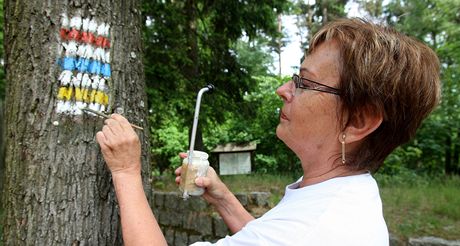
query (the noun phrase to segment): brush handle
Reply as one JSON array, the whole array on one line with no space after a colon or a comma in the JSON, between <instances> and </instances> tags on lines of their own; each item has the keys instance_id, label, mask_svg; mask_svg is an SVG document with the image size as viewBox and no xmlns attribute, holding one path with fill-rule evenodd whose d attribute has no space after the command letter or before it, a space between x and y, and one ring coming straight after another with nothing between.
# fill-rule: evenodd
<instances>
[{"instance_id":1,"label":"brush handle","mask_svg":"<svg viewBox=\"0 0 460 246\"><path fill-rule=\"evenodd\" d=\"M104 118L108 119L111 118L111 117L105 114L98 111L87 108L82 108L81 110L88 113L92 113L101 117ZM130 122L131 127L132 127L139 130L143 130L143 128L134 124L131 124Z\"/></svg>"}]
</instances>

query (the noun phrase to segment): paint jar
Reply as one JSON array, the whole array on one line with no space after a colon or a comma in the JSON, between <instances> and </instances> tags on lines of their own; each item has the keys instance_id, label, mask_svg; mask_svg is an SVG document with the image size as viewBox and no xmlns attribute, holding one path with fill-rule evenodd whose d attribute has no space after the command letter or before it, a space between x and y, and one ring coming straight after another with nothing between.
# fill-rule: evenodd
<instances>
[{"instance_id":1,"label":"paint jar","mask_svg":"<svg viewBox=\"0 0 460 246\"><path fill-rule=\"evenodd\" d=\"M196 177L205 177L209 166L208 155L207 153L200 151L193 151L192 158L186 157L188 158L183 159L181 172L180 189L183 193L183 198L186 199L190 196L198 196L204 194L204 188L196 186L195 181ZM190 154L187 152L188 156Z\"/></svg>"}]
</instances>

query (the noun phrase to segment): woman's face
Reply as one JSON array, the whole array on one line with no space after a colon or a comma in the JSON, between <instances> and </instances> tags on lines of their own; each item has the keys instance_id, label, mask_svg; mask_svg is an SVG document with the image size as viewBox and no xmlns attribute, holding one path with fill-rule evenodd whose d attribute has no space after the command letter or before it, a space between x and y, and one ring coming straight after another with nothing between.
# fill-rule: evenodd
<instances>
[{"instance_id":1,"label":"woman's face","mask_svg":"<svg viewBox=\"0 0 460 246\"><path fill-rule=\"evenodd\" d=\"M292 150L298 155L302 162L307 161L314 162L323 161L328 158L339 153L339 142L338 105L339 96L332 94L313 90L301 89L297 89L297 94L292 80L278 88L276 92L283 100L284 104L280 113L280 122L276 131L278 137ZM339 51L334 41L326 41L316 48L315 52L306 57L301 65L300 72L300 77L308 79L336 88L339 82Z\"/></svg>"}]
</instances>

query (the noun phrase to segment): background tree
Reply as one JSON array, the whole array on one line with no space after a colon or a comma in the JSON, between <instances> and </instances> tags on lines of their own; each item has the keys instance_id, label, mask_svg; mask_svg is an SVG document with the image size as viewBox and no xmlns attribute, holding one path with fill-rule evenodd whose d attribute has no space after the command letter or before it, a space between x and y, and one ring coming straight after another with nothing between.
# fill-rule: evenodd
<instances>
[{"instance_id":1,"label":"background tree","mask_svg":"<svg viewBox=\"0 0 460 246\"><path fill-rule=\"evenodd\" d=\"M244 65L238 62L238 54L235 49L239 39L244 35L251 41L258 37L265 36L269 38L278 36L277 27L277 16L283 9L287 1L281 0L260 2L250 1L223 1L191 0L186 2L176 1L159 1L145 2L144 11L148 24L145 31L146 59L146 78L152 111L151 119L153 123L152 134L154 146L168 146L172 148L153 148L155 161L163 170L170 165L171 153L176 153L187 148L189 142L184 140L188 133L183 130L191 127L196 95L199 89L208 83L213 83L219 89L212 95L204 95L200 114L200 125L206 132L208 119L214 122L223 122L226 111L238 112L248 115L252 115L243 99L243 95L257 86L256 82L251 76L250 72L253 68L253 64ZM166 133L177 133L173 138L175 143L182 143L174 146L166 143ZM200 130L197 134L197 149L205 147L200 138Z\"/></svg>"},{"instance_id":2,"label":"background tree","mask_svg":"<svg viewBox=\"0 0 460 246\"><path fill-rule=\"evenodd\" d=\"M442 87L442 99L440 107L426 120L418 132L415 140L399 149L399 153L406 153L401 161L397 159L402 156L393 155L393 165L406 166L415 170L422 170L434 173L460 174L460 140L460 111L459 82L460 72L459 68L460 60L460 35L458 11L460 5L459 1L433 0L417 0L403 1L391 1L385 8L384 13L388 23L404 33L414 36L430 45L437 53L442 65L441 73Z\"/></svg>"},{"instance_id":3,"label":"background tree","mask_svg":"<svg viewBox=\"0 0 460 246\"><path fill-rule=\"evenodd\" d=\"M292 170L297 160L287 157L292 155L274 135L278 117L276 111L281 104L274 92L275 88L288 78L280 79L258 64L265 64L263 54L279 51L277 47L279 38L262 28L257 29L253 19L273 24L275 30L278 17L273 14L268 19L264 19L266 15L257 11L275 11L270 7L261 7L253 11L253 3L226 3L226 11L216 11L222 3L196 0L196 7L196 38L198 46L198 59L191 61L189 57L186 29L187 24L185 5L181 2L148 3L144 9L148 23L144 35L147 49L146 69L152 113L150 118L153 123L152 135L154 145L155 161L164 169L170 165L177 166L179 161L176 153L188 148L188 127L191 123L196 93L201 86L216 79L220 93L204 96L200 123L203 127L205 149L212 149L216 144L228 142L259 141L256 159L257 170L272 172L283 170ZM425 121L414 140L398 149L387 159L382 171L392 173L406 168L419 171L435 173L459 173L459 130L458 66L459 60L458 1L434 0L397 0L387 1L375 0L371 1L357 1L367 13L366 18L393 26L397 29L428 43L438 54L442 62L443 99L442 104L434 114ZM293 14L298 16L299 34L302 38L301 49L308 48L309 37L326 22L346 15L345 6L349 1L312 1L300 0L276 9L283 14ZM191 64L198 67L198 80L193 81L183 73L185 68ZM264 117L261 112L275 112ZM217 19L213 17L217 12L221 13ZM269 3L259 6L274 6ZM228 24L218 24L220 20ZM301 55L290 59L300 59Z\"/></svg>"},{"instance_id":4,"label":"background tree","mask_svg":"<svg viewBox=\"0 0 460 246\"><path fill-rule=\"evenodd\" d=\"M298 34L301 41L300 46L304 49L308 49L308 44L313 34L317 32L322 26L328 22L338 18L346 16L345 6L349 0L320 0L316 1L308 0L295 0L293 10L292 8L292 13L297 16L297 22Z\"/></svg>"},{"instance_id":5,"label":"background tree","mask_svg":"<svg viewBox=\"0 0 460 246\"><path fill-rule=\"evenodd\" d=\"M253 78L257 80L258 88L244 96L244 101L251 106L254 113L249 119L243 114L228 112L226 114L226 121L222 124L215 124L210 132L206 137L206 141L210 146L214 146L220 143L233 142L240 142L257 141L257 149L255 157L255 171L259 173L280 173L295 176L299 175L301 169L299 169L300 162L293 152L281 141L276 137L276 128L279 122L279 111L282 106L282 101L275 93L276 89L281 85L290 79L290 77L285 77L279 78L274 76L260 75Z\"/></svg>"},{"instance_id":6,"label":"background tree","mask_svg":"<svg viewBox=\"0 0 460 246\"><path fill-rule=\"evenodd\" d=\"M207 141L212 147L219 143L232 142L244 142L256 140L258 145L255 157L255 168L256 172L279 173L289 174L295 176L299 174L299 161L296 157L276 136L276 128L279 122L279 111L283 103L275 93L277 87L286 82L289 81L290 77L276 77L268 73L262 74L250 73L256 82L257 87L252 90L247 92L243 98L243 103L249 106L248 115L241 110L234 113L230 112L226 114L226 120L224 124L214 126L211 133L207 135ZM312 25L306 27L302 26L302 30L309 30L302 34L311 32L312 29L319 28L325 20L329 18L331 20L345 15L344 9L345 1L317 1L313 4L309 4L304 1L296 1L288 6L291 10L287 13L293 13L301 18L308 18L310 13ZM256 57L258 52L255 50L248 51L244 50L236 50L237 54L244 54L249 51ZM299 67L303 53L299 53L297 57L290 58L298 61ZM241 55L238 57L241 64L245 64L245 56ZM306 41L300 44L303 49L308 47ZM300 22L299 25L304 25L308 22Z\"/></svg>"},{"instance_id":7,"label":"background tree","mask_svg":"<svg viewBox=\"0 0 460 246\"><path fill-rule=\"evenodd\" d=\"M0 67L0 190L2 190L3 184L2 180L4 180L3 176L4 170L4 136L3 132L4 124L4 102L3 104L4 96L4 90L5 92L4 85L5 85L4 78L4 68L3 63L4 65L3 52L3 19L4 21L3 12L3 8L1 8L0 11ZM3 0L0 0L0 6L3 6ZM2 201L0 197L0 209L2 206ZM0 210L0 222L1 220L1 208Z\"/></svg>"},{"instance_id":8,"label":"background tree","mask_svg":"<svg viewBox=\"0 0 460 246\"><path fill-rule=\"evenodd\" d=\"M1 116L0 125L0 191L3 190L4 170L4 138L3 134L4 130L4 122L3 124L4 115L3 108L4 110L3 100L0 99L0 118ZM2 214L2 205L3 201L0 196L0 223L1 225ZM0 234L1 232L1 226L0 227ZM0 237L0 243L1 241L1 235Z\"/></svg>"},{"instance_id":9,"label":"background tree","mask_svg":"<svg viewBox=\"0 0 460 246\"><path fill-rule=\"evenodd\" d=\"M358 2L361 8L362 8L368 13L369 17L377 19L379 19L383 17L383 13L384 9L383 0L360 0L356 2Z\"/></svg>"},{"instance_id":10,"label":"background tree","mask_svg":"<svg viewBox=\"0 0 460 246\"><path fill-rule=\"evenodd\" d=\"M65 1L19 1L5 0L5 53L6 75L6 108L5 112L6 128L5 184L2 193L4 204L3 236L5 245L118 245L122 243L117 208L110 175L107 171L95 139L95 133L101 129L103 120L94 116L84 115L77 116L55 113L56 97L59 85L58 77L61 70L55 61L63 55L59 36L60 14L75 15L94 18L110 24L112 77L109 84L110 102L109 107L123 109L125 115L135 123L143 125L147 122L146 113L146 103L141 44L141 7L138 0L115 1L103 0L96 2L87 0ZM142 157L145 186L148 190L149 158L145 151ZM149 149L147 138L148 131L140 132L143 149Z\"/></svg>"},{"instance_id":11,"label":"background tree","mask_svg":"<svg viewBox=\"0 0 460 246\"><path fill-rule=\"evenodd\" d=\"M5 75L4 70L4 56L3 48L4 41L3 43L4 38L3 37L4 33L3 29L4 25L4 20L3 7L0 11L0 58L0 101L4 99L5 87L5 83L4 79ZM0 6L3 6L3 0L0 0Z\"/></svg>"}]
</instances>

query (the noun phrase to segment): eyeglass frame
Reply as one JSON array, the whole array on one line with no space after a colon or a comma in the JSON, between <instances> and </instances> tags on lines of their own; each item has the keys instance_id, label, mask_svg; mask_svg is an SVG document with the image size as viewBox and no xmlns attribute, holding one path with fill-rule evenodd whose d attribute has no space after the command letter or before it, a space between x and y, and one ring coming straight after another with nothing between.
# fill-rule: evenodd
<instances>
[{"instance_id":1,"label":"eyeglass frame","mask_svg":"<svg viewBox=\"0 0 460 246\"><path fill-rule=\"evenodd\" d=\"M312 80L305 78L304 78L297 74L293 74L292 78L290 79L292 80L294 84L296 89L313 90L321 92L323 92L340 96L342 94L341 90ZM306 81L315 85L315 87L307 87L302 81Z\"/></svg>"}]
</instances>

